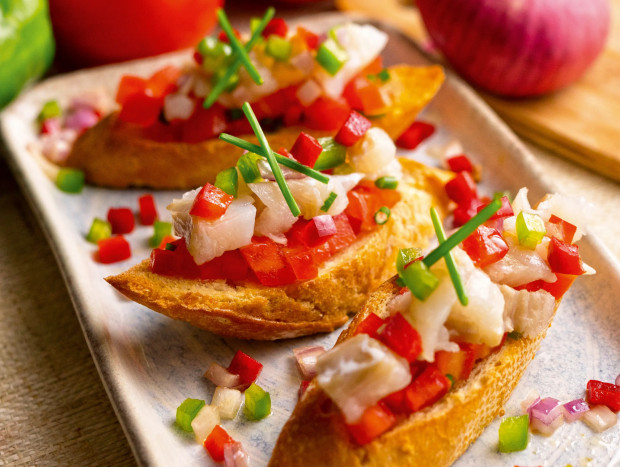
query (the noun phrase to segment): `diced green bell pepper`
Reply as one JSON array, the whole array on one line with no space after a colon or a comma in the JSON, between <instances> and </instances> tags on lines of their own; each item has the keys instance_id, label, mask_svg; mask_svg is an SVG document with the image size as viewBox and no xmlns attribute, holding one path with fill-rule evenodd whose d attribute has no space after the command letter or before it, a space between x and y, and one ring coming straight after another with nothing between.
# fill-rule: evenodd
<instances>
[{"instance_id":1,"label":"diced green bell pepper","mask_svg":"<svg viewBox=\"0 0 620 467\"><path fill-rule=\"evenodd\" d=\"M527 446L529 439L529 417L526 413L525 415L505 418L501 421L499 429L499 452L511 452L524 450Z\"/></svg>"},{"instance_id":2,"label":"diced green bell pepper","mask_svg":"<svg viewBox=\"0 0 620 467\"><path fill-rule=\"evenodd\" d=\"M422 256L421 250L417 248L404 248L399 250L397 255L396 264L397 270L399 274L403 272L406 265L418 259Z\"/></svg>"},{"instance_id":3,"label":"diced green bell pepper","mask_svg":"<svg viewBox=\"0 0 620 467\"><path fill-rule=\"evenodd\" d=\"M413 295L421 301L425 301L430 295L439 285L439 280L426 264L423 261L419 260L412 263L403 270L401 274L399 270L399 277L403 282L411 291Z\"/></svg>"},{"instance_id":4,"label":"diced green bell pepper","mask_svg":"<svg viewBox=\"0 0 620 467\"><path fill-rule=\"evenodd\" d=\"M211 73L215 73L219 69L226 66L227 63L232 55L232 49L230 45L218 40L217 38L209 36L202 39L197 46L197 50L203 58L202 66L204 70Z\"/></svg>"},{"instance_id":5,"label":"diced green bell pepper","mask_svg":"<svg viewBox=\"0 0 620 467\"><path fill-rule=\"evenodd\" d=\"M396 189L398 186L398 181L396 177L390 176L384 176L375 180L375 186L376 186L381 189Z\"/></svg>"},{"instance_id":6,"label":"diced green bell pepper","mask_svg":"<svg viewBox=\"0 0 620 467\"><path fill-rule=\"evenodd\" d=\"M525 247L531 249L535 249L537 245L541 242L546 232L545 224L541 217L535 214L522 211L517 215L516 224L517 235L520 244Z\"/></svg>"},{"instance_id":7,"label":"diced green bell pepper","mask_svg":"<svg viewBox=\"0 0 620 467\"><path fill-rule=\"evenodd\" d=\"M317 62L332 76L336 74L343 66L348 59L348 54L334 39L330 37L319 46L316 57Z\"/></svg>"},{"instance_id":8,"label":"diced green bell pepper","mask_svg":"<svg viewBox=\"0 0 620 467\"><path fill-rule=\"evenodd\" d=\"M320 171L330 169L338 166L345 162L346 158L346 147L336 142L333 137L323 137L317 139L323 148L323 150L316 161L313 168Z\"/></svg>"},{"instance_id":9,"label":"diced green bell pepper","mask_svg":"<svg viewBox=\"0 0 620 467\"><path fill-rule=\"evenodd\" d=\"M193 432L191 425L192 420L195 418L198 413L206 404L205 400L201 400L188 398L180 404L176 411L176 422L179 427L185 431L189 432Z\"/></svg>"},{"instance_id":10,"label":"diced green bell pepper","mask_svg":"<svg viewBox=\"0 0 620 467\"><path fill-rule=\"evenodd\" d=\"M37 118L37 122L41 123L47 119L60 116L62 112L60 106L56 100L50 100L45 103L42 108Z\"/></svg>"},{"instance_id":11,"label":"diced green bell pepper","mask_svg":"<svg viewBox=\"0 0 620 467\"><path fill-rule=\"evenodd\" d=\"M277 61L286 61L290 58L292 51L292 46L291 42L286 39L272 33L267 40L265 50L266 54L272 57Z\"/></svg>"},{"instance_id":12,"label":"diced green bell pepper","mask_svg":"<svg viewBox=\"0 0 620 467\"><path fill-rule=\"evenodd\" d=\"M112 231L111 224L108 222L99 218L95 218L92 223L88 233L86 237L86 240L92 243L97 244L99 240L105 239L111 237Z\"/></svg>"},{"instance_id":13,"label":"diced green bell pepper","mask_svg":"<svg viewBox=\"0 0 620 467\"><path fill-rule=\"evenodd\" d=\"M167 235L171 235L172 231L172 226L170 222L155 220L153 226L153 236L149 240L149 245L154 248L158 247Z\"/></svg>"},{"instance_id":14,"label":"diced green bell pepper","mask_svg":"<svg viewBox=\"0 0 620 467\"><path fill-rule=\"evenodd\" d=\"M226 193L235 197L237 197L238 183L238 173L236 167L231 167L220 172L216 175L216 179L214 185L222 190Z\"/></svg>"},{"instance_id":15,"label":"diced green bell pepper","mask_svg":"<svg viewBox=\"0 0 620 467\"><path fill-rule=\"evenodd\" d=\"M257 161L261 160L261 157L256 154L252 153L247 153L240 157L237 163L237 167L242 177L246 183L253 183L261 181L262 179L260 172L257 165Z\"/></svg>"},{"instance_id":16,"label":"diced green bell pepper","mask_svg":"<svg viewBox=\"0 0 620 467\"><path fill-rule=\"evenodd\" d=\"M253 383L245 390L245 400L244 413L249 420L259 420L264 418L271 413L271 401L269 393L264 390L254 383Z\"/></svg>"},{"instance_id":17,"label":"diced green bell pepper","mask_svg":"<svg viewBox=\"0 0 620 467\"><path fill-rule=\"evenodd\" d=\"M85 176L83 171L71 168L61 168L58 172L55 182L56 186L62 191L68 193L80 193L84 187L85 181Z\"/></svg>"}]
</instances>

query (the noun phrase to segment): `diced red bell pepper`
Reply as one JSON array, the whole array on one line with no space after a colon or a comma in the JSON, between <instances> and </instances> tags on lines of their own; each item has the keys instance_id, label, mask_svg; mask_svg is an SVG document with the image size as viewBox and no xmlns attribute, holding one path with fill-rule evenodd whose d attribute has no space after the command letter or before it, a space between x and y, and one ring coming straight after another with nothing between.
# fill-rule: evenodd
<instances>
[{"instance_id":1,"label":"diced red bell pepper","mask_svg":"<svg viewBox=\"0 0 620 467\"><path fill-rule=\"evenodd\" d=\"M361 418L357 424L347 425L347 429L357 444L362 445L366 444L375 439L395 425L396 421L396 417L388 408L381 404L377 404L366 409Z\"/></svg>"},{"instance_id":2,"label":"diced red bell pepper","mask_svg":"<svg viewBox=\"0 0 620 467\"><path fill-rule=\"evenodd\" d=\"M457 206L453 213L453 226L456 227L462 226L464 224L469 220L476 215L480 207L486 204L481 200L475 199L468 203L464 203Z\"/></svg>"},{"instance_id":3,"label":"diced red bell pepper","mask_svg":"<svg viewBox=\"0 0 620 467\"><path fill-rule=\"evenodd\" d=\"M200 269L187 249L185 239L182 238L170 243L175 250L167 250L155 249L151 251L150 261L151 271L157 274L190 279L198 279L201 275Z\"/></svg>"},{"instance_id":4,"label":"diced red bell pepper","mask_svg":"<svg viewBox=\"0 0 620 467\"><path fill-rule=\"evenodd\" d=\"M514 215L514 211L507 196L503 196L501 199L501 207L488 219L492 220L503 219L501 218L509 217ZM487 203L481 204L477 207L477 212L479 212L491 202Z\"/></svg>"},{"instance_id":5,"label":"diced red bell pepper","mask_svg":"<svg viewBox=\"0 0 620 467\"><path fill-rule=\"evenodd\" d=\"M547 229L547 235L551 237L555 237L569 244L573 242L573 239L576 232L576 226L554 215L551 215L548 222Z\"/></svg>"},{"instance_id":6,"label":"diced red bell pepper","mask_svg":"<svg viewBox=\"0 0 620 467\"><path fill-rule=\"evenodd\" d=\"M335 141L345 146L351 146L361 139L372 125L372 123L366 117L353 110L349 114L346 120L338 132L335 137Z\"/></svg>"},{"instance_id":7,"label":"diced red bell pepper","mask_svg":"<svg viewBox=\"0 0 620 467\"><path fill-rule=\"evenodd\" d=\"M225 43L230 43L230 40L227 34L223 30L219 32L218 36L218 40ZM232 28L234 36L238 39L241 39L241 34L239 30L235 28Z\"/></svg>"},{"instance_id":8,"label":"diced red bell pepper","mask_svg":"<svg viewBox=\"0 0 620 467\"><path fill-rule=\"evenodd\" d=\"M339 130L347 118L350 111L349 106L345 103L332 99L326 96L321 96L305 109L303 120L304 125L310 129L314 130L335 131Z\"/></svg>"},{"instance_id":9,"label":"diced red bell pepper","mask_svg":"<svg viewBox=\"0 0 620 467\"><path fill-rule=\"evenodd\" d=\"M349 203L345 211L351 221L351 225L355 233L358 234L362 231L366 231L374 229L377 225L373 216L382 205L391 208L400 200L401 196L397 190L381 189L377 188L374 183L363 181L350 191L347 195Z\"/></svg>"},{"instance_id":10,"label":"diced red bell pepper","mask_svg":"<svg viewBox=\"0 0 620 467\"><path fill-rule=\"evenodd\" d=\"M476 184L469 172L459 172L456 176L446 183L445 188L446 193L450 199L461 205L465 205L470 203L473 201L478 199L477 189Z\"/></svg>"},{"instance_id":11,"label":"diced red bell pepper","mask_svg":"<svg viewBox=\"0 0 620 467\"><path fill-rule=\"evenodd\" d=\"M295 282L296 278L292 269L285 259L277 244L271 240L265 237L254 237L249 245L240 248L240 251L261 284L268 286L276 286L289 284Z\"/></svg>"},{"instance_id":12,"label":"diced red bell pepper","mask_svg":"<svg viewBox=\"0 0 620 467\"><path fill-rule=\"evenodd\" d=\"M115 98L116 101L119 105L124 106L129 96L136 94L145 93L147 86L147 80L141 77L136 76L132 75L123 75L119 84Z\"/></svg>"},{"instance_id":13,"label":"diced red bell pepper","mask_svg":"<svg viewBox=\"0 0 620 467\"><path fill-rule=\"evenodd\" d=\"M459 154L447 158L446 162L448 166L451 171L456 172L466 171L473 174L474 167L472 163L468 157L464 154Z\"/></svg>"},{"instance_id":14,"label":"diced red bell pepper","mask_svg":"<svg viewBox=\"0 0 620 467\"><path fill-rule=\"evenodd\" d=\"M234 443L235 441L220 425L216 425L209 435L207 437L204 443L204 447L215 462L224 462L224 449L226 445Z\"/></svg>"},{"instance_id":15,"label":"diced red bell pepper","mask_svg":"<svg viewBox=\"0 0 620 467\"><path fill-rule=\"evenodd\" d=\"M364 68L360 74L363 75L375 75L381 72L384 68L383 63L383 56L379 55Z\"/></svg>"},{"instance_id":16,"label":"diced red bell pepper","mask_svg":"<svg viewBox=\"0 0 620 467\"><path fill-rule=\"evenodd\" d=\"M312 249L300 245L296 247L290 247L290 246L282 248L282 252L286 261L290 266L294 273L297 280L308 280L313 279L318 276L318 266L315 261Z\"/></svg>"},{"instance_id":17,"label":"diced red bell pepper","mask_svg":"<svg viewBox=\"0 0 620 467\"><path fill-rule=\"evenodd\" d=\"M150 269L154 274L172 276L176 276L179 269L178 262L179 264L179 257L174 251L158 248L151 250L150 259Z\"/></svg>"},{"instance_id":18,"label":"diced red bell pepper","mask_svg":"<svg viewBox=\"0 0 620 467\"><path fill-rule=\"evenodd\" d=\"M315 265L319 267L333 255L332 249L328 240L326 243L317 246L310 249Z\"/></svg>"},{"instance_id":19,"label":"diced red bell pepper","mask_svg":"<svg viewBox=\"0 0 620 467\"><path fill-rule=\"evenodd\" d=\"M208 109L204 109L202 105L196 105L193 113L189 119L183 121L180 125L180 141L188 143L195 143L207 140L215 137L227 129L225 110L218 102Z\"/></svg>"},{"instance_id":20,"label":"diced red bell pepper","mask_svg":"<svg viewBox=\"0 0 620 467\"><path fill-rule=\"evenodd\" d=\"M329 236L327 242L329 246L331 255L334 255L351 244L356 241L356 236L350 224L347 216L344 212L333 217L337 232L333 235Z\"/></svg>"},{"instance_id":21,"label":"diced red bell pepper","mask_svg":"<svg viewBox=\"0 0 620 467\"><path fill-rule=\"evenodd\" d=\"M620 386L610 383L593 380L587 382L587 401L593 405L605 405L614 412L620 411Z\"/></svg>"},{"instance_id":22,"label":"diced red bell pepper","mask_svg":"<svg viewBox=\"0 0 620 467\"><path fill-rule=\"evenodd\" d=\"M454 352L440 350L435 353L435 364L442 373L446 375L452 375L455 380L458 381L466 379L473 368L473 358L465 351L461 350Z\"/></svg>"},{"instance_id":23,"label":"diced red bell pepper","mask_svg":"<svg viewBox=\"0 0 620 467\"><path fill-rule=\"evenodd\" d=\"M386 320L386 325L378 338L393 351L404 358L410 363L416 360L422 351L422 341L419 334L401 313L396 313Z\"/></svg>"},{"instance_id":24,"label":"diced red bell pepper","mask_svg":"<svg viewBox=\"0 0 620 467\"><path fill-rule=\"evenodd\" d=\"M245 259L238 249L236 250L230 250L225 252L221 257L221 266L222 276L221 278L234 281L239 281L247 278L250 271L249 266Z\"/></svg>"},{"instance_id":25,"label":"diced red bell pepper","mask_svg":"<svg viewBox=\"0 0 620 467\"><path fill-rule=\"evenodd\" d=\"M300 125L303 118L303 114L304 110L301 105L290 105L285 111L283 121L284 121L284 125L288 127L292 126L296 126Z\"/></svg>"},{"instance_id":26,"label":"diced red bell pepper","mask_svg":"<svg viewBox=\"0 0 620 467\"><path fill-rule=\"evenodd\" d=\"M377 336L377 331L386 321L374 313L370 313L356 328L354 334L367 334L371 337L376 338Z\"/></svg>"},{"instance_id":27,"label":"diced red bell pepper","mask_svg":"<svg viewBox=\"0 0 620 467\"><path fill-rule=\"evenodd\" d=\"M566 293L573 283L577 276L576 275L572 275L556 273L557 280L554 282L547 282L542 280L542 279L531 282L522 286L516 287L517 291L523 289L530 291L544 290L550 293L557 301Z\"/></svg>"},{"instance_id":28,"label":"diced red bell pepper","mask_svg":"<svg viewBox=\"0 0 620 467\"><path fill-rule=\"evenodd\" d=\"M238 350L229 365L228 370L229 372L240 376L240 386L247 387L254 382L255 382L263 368L262 364L240 350Z\"/></svg>"},{"instance_id":29,"label":"diced red bell pepper","mask_svg":"<svg viewBox=\"0 0 620 467\"><path fill-rule=\"evenodd\" d=\"M143 225L152 225L157 218L157 211L154 199L152 194L146 194L138 197L140 223Z\"/></svg>"},{"instance_id":30,"label":"diced red bell pepper","mask_svg":"<svg viewBox=\"0 0 620 467\"><path fill-rule=\"evenodd\" d=\"M190 210L190 215L200 217L206 220L215 220L222 217L234 199L234 196L228 194L221 189L207 182L198 193L194 201Z\"/></svg>"},{"instance_id":31,"label":"diced red bell pepper","mask_svg":"<svg viewBox=\"0 0 620 467\"><path fill-rule=\"evenodd\" d=\"M406 393L409 387L408 386L387 396L380 401L387 405L394 414L407 414L411 413L406 401ZM411 371L412 382L425 371L429 364L428 362L417 360L410 364L410 373Z\"/></svg>"},{"instance_id":32,"label":"diced red bell pepper","mask_svg":"<svg viewBox=\"0 0 620 467\"><path fill-rule=\"evenodd\" d=\"M433 404L446 394L449 390L451 386L450 380L434 365L430 365L405 389L405 402L410 412L415 412Z\"/></svg>"},{"instance_id":33,"label":"diced red bell pepper","mask_svg":"<svg viewBox=\"0 0 620 467\"><path fill-rule=\"evenodd\" d=\"M500 260L508 253L509 247L507 243L497 229L482 224L469 236L462 242L463 248L468 255L479 268L483 268Z\"/></svg>"},{"instance_id":34,"label":"diced red bell pepper","mask_svg":"<svg viewBox=\"0 0 620 467\"><path fill-rule=\"evenodd\" d=\"M578 249L578 246L563 241L555 237L552 237L549 245L548 254L548 260L550 268L554 273L558 273L576 275L580 275L585 273L582 264Z\"/></svg>"},{"instance_id":35,"label":"diced red bell pepper","mask_svg":"<svg viewBox=\"0 0 620 467\"><path fill-rule=\"evenodd\" d=\"M160 243L157 248L162 250L165 249L168 243L171 243L178 239L172 235L165 235L162 239Z\"/></svg>"},{"instance_id":36,"label":"diced red bell pepper","mask_svg":"<svg viewBox=\"0 0 620 467\"><path fill-rule=\"evenodd\" d=\"M258 120L261 120L266 117L275 118L283 116L291 106L296 106L300 104L297 95L298 85L293 85L278 90L264 97L251 105Z\"/></svg>"},{"instance_id":37,"label":"diced red bell pepper","mask_svg":"<svg viewBox=\"0 0 620 467\"><path fill-rule=\"evenodd\" d=\"M319 43L319 36L311 31L298 25L297 29L297 33L305 42L309 50L317 50Z\"/></svg>"},{"instance_id":38,"label":"diced red bell pepper","mask_svg":"<svg viewBox=\"0 0 620 467\"><path fill-rule=\"evenodd\" d=\"M103 239L98 241L98 258L101 263L108 264L122 261L131 257L131 251L130 246L126 239L121 235Z\"/></svg>"},{"instance_id":39,"label":"diced red bell pepper","mask_svg":"<svg viewBox=\"0 0 620 467\"><path fill-rule=\"evenodd\" d=\"M154 73L147 81L147 88L151 91L151 95L155 97L163 97L176 91L178 87L177 85L177 81L181 75L181 70L173 65L168 65Z\"/></svg>"},{"instance_id":40,"label":"diced red bell pepper","mask_svg":"<svg viewBox=\"0 0 620 467\"><path fill-rule=\"evenodd\" d=\"M412 150L429 137L435 132L435 128L432 124L421 121L416 121L406 130L400 135L396 141L396 145L401 148Z\"/></svg>"},{"instance_id":41,"label":"diced red bell pepper","mask_svg":"<svg viewBox=\"0 0 620 467\"><path fill-rule=\"evenodd\" d=\"M297 138L290 152L296 160L305 165L312 168L315 165L316 161L323 150L323 148L316 138L302 131Z\"/></svg>"},{"instance_id":42,"label":"diced red bell pepper","mask_svg":"<svg viewBox=\"0 0 620 467\"><path fill-rule=\"evenodd\" d=\"M313 220L306 220L301 218L294 224L287 234L287 238L308 248L312 248L316 246L324 244L328 239L328 237L321 237L318 232L316 224Z\"/></svg>"},{"instance_id":43,"label":"diced red bell pepper","mask_svg":"<svg viewBox=\"0 0 620 467\"><path fill-rule=\"evenodd\" d=\"M152 96L148 90L143 91L130 94L123 98L124 102L119 113L118 117L121 121L138 125L144 127L146 127L156 122L160 114L162 106L162 98Z\"/></svg>"},{"instance_id":44,"label":"diced red bell pepper","mask_svg":"<svg viewBox=\"0 0 620 467\"><path fill-rule=\"evenodd\" d=\"M135 221L134 215L131 209L124 207L120 208L109 208L107 215L107 219L111 225L113 234L125 234L134 231Z\"/></svg>"},{"instance_id":45,"label":"diced red bell pepper","mask_svg":"<svg viewBox=\"0 0 620 467\"><path fill-rule=\"evenodd\" d=\"M343 96L348 103L353 109L361 111L368 115L377 115L385 112L389 104L382 92L379 84L370 80L364 76L357 76L348 83L343 92Z\"/></svg>"},{"instance_id":46,"label":"diced red bell pepper","mask_svg":"<svg viewBox=\"0 0 620 467\"><path fill-rule=\"evenodd\" d=\"M271 19L264 29L262 33L263 37L267 38L271 35L274 34L281 37L286 38L288 32L288 28L287 24L283 18L278 17Z\"/></svg>"},{"instance_id":47,"label":"diced red bell pepper","mask_svg":"<svg viewBox=\"0 0 620 467\"><path fill-rule=\"evenodd\" d=\"M199 65L202 65L203 61L204 63L204 58L196 49L193 54L193 58L195 62Z\"/></svg>"}]
</instances>

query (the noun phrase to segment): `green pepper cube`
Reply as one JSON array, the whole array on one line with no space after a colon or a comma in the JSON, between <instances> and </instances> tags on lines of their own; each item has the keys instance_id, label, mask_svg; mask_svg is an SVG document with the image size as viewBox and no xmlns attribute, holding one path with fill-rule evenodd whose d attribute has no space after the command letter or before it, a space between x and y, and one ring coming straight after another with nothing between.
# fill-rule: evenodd
<instances>
[{"instance_id":1,"label":"green pepper cube","mask_svg":"<svg viewBox=\"0 0 620 467\"><path fill-rule=\"evenodd\" d=\"M40 112L37 117L38 122L41 123L47 119L56 117L60 116L62 112L60 106L56 100L52 100L45 102Z\"/></svg>"},{"instance_id":2,"label":"green pepper cube","mask_svg":"<svg viewBox=\"0 0 620 467\"><path fill-rule=\"evenodd\" d=\"M422 255L421 249L415 248L405 248L403 249L399 249L397 256L396 264L397 270L399 273L403 272L406 266L413 261L419 259Z\"/></svg>"},{"instance_id":3,"label":"green pepper cube","mask_svg":"<svg viewBox=\"0 0 620 467\"><path fill-rule=\"evenodd\" d=\"M424 302L439 285L439 280L423 261L419 260L412 263L401 272L399 270L399 275L405 284L418 299Z\"/></svg>"},{"instance_id":4,"label":"green pepper cube","mask_svg":"<svg viewBox=\"0 0 620 467\"><path fill-rule=\"evenodd\" d=\"M265 50L266 54L272 57L277 61L286 61L290 58L292 51L292 46L291 42L277 35L271 34L267 40Z\"/></svg>"},{"instance_id":5,"label":"green pepper cube","mask_svg":"<svg viewBox=\"0 0 620 467\"><path fill-rule=\"evenodd\" d=\"M324 137L318 138L318 142L322 145L323 150L317 159L313 167L314 169L319 171L334 168L344 163L346 159L346 147L336 142L333 137Z\"/></svg>"},{"instance_id":6,"label":"green pepper cube","mask_svg":"<svg viewBox=\"0 0 620 467\"><path fill-rule=\"evenodd\" d=\"M99 240L105 239L111 237L112 233L111 223L99 218L95 218L92 223L88 233L86 237L86 240L92 243L97 244Z\"/></svg>"},{"instance_id":7,"label":"green pepper cube","mask_svg":"<svg viewBox=\"0 0 620 467\"><path fill-rule=\"evenodd\" d=\"M214 37L204 37L199 43L196 49L203 58L202 66L205 71L212 73L216 72L225 66L227 62L232 56L232 49L230 45L223 42Z\"/></svg>"},{"instance_id":8,"label":"green pepper cube","mask_svg":"<svg viewBox=\"0 0 620 467\"><path fill-rule=\"evenodd\" d=\"M257 161L262 158L256 154L252 153L247 153L240 157L237 163L237 167L242 177L246 183L253 183L261 181L262 179L260 172L257 165Z\"/></svg>"},{"instance_id":9,"label":"green pepper cube","mask_svg":"<svg viewBox=\"0 0 620 467\"><path fill-rule=\"evenodd\" d=\"M170 222L161 221L155 220L153 226L153 236L149 240L149 245L154 248L158 247L166 236L171 235L172 231L172 226Z\"/></svg>"},{"instance_id":10,"label":"green pepper cube","mask_svg":"<svg viewBox=\"0 0 620 467\"><path fill-rule=\"evenodd\" d=\"M191 426L191 423L198 413L206 404L205 400L193 399L189 398L183 401L176 411L176 422L183 431L192 432L193 430Z\"/></svg>"},{"instance_id":11,"label":"green pepper cube","mask_svg":"<svg viewBox=\"0 0 620 467\"><path fill-rule=\"evenodd\" d=\"M526 413L525 415L505 418L501 421L499 429L499 451L504 453L524 450L527 446L529 439L529 417Z\"/></svg>"},{"instance_id":12,"label":"green pepper cube","mask_svg":"<svg viewBox=\"0 0 620 467\"><path fill-rule=\"evenodd\" d=\"M252 17L250 20L250 31L252 35L259 27L261 23L262 19L257 17Z\"/></svg>"},{"instance_id":13,"label":"green pepper cube","mask_svg":"<svg viewBox=\"0 0 620 467\"><path fill-rule=\"evenodd\" d=\"M238 173L236 167L232 167L217 173L216 178L214 185L222 190L226 193L235 197L237 197L238 183Z\"/></svg>"},{"instance_id":14,"label":"green pepper cube","mask_svg":"<svg viewBox=\"0 0 620 467\"><path fill-rule=\"evenodd\" d=\"M343 66L348 59L348 55L346 51L338 45L338 44L334 39L330 37L319 46L316 57L317 62L332 76L336 74Z\"/></svg>"},{"instance_id":15,"label":"green pepper cube","mask_svg":"<svg viewBox=\"0 0 620 467\"><path fill-rule=\"evenodd\" d=\"M259 420L264 418L271 413L271 401L269 393L264 390L254 383L253 383L245 390L245 400L244 413L249 420Z\"/></svg>"},{"instance_id":16,"label":"green pepper cube","mask_svg":"<svg viewBox=\"0 0 620 467\"><path fill-rule=\"evenodd\" d=\"M62 191L68 193L80 193L84 187L85 181L85 176L83 171L77 169L67 168L61 168L58 172L55 182L56 186Z\"/></svg>"},{"instance_id":17,"label":"green pepper cube","mask_svg":"<svg viewBox=\"0 0 620 467\"><path fill-rule=\"evenodd\" d=\"M545 225L541 217L535 214L522 211L517 215L516 227L519 243L526 248L533 249L541 242L546 232Z\"/></svg>"},{"instance_id":18,"label":"green pepper cube","mask_svg":"<svg viewBox=\"0 0 620 467\"><path fill-rule=\"evenodd\" d=\"M395 190L398 186L398 180L393 176L383 176L375 180L375 186L376 186L381 189L390 189Z\"/></svg>"}]
</instances>

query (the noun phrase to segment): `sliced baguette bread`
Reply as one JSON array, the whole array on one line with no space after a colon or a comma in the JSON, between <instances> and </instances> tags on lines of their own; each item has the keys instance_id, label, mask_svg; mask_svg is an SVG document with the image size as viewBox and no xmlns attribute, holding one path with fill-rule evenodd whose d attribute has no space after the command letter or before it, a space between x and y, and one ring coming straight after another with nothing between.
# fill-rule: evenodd
<instances>
[{"instance_id":1,"label":"sliced baguette bread","mask_svg":"<svg viewBox=\"0 0 620 467\"><path fill-rule=\"evenodd\" d=\"M65 164L84 171L87 182L97 185L119 188L134 186L147 186L158 189L189 189L215 180L217 173L236 164L243 151L216 138L197 143L161 142L146 138L139 127L118 120L118 112L114 112L86 131L76 140ZM390 80L383 86L392 103L388 111L380 117L373 118L373 125L383 128L394 140L412 123L417 115L435 95L444 79L443 69L439 66L417 67L400 65L390 68ZM302 128L289 127L268 135L269 144L275 149L282 147L290 149ZM314 137L326 136L330 133L311 130ZM256 143L255 136L243 135L244 139Z\"/></svg>"},{"instance_id":2,"label":"sliced baguette bread","mask_svg":"<svg viewBox=\"0 0 620 467\"><path fill-rule=\"evenodd\" d=\"M451 177L450 173L428 167L407 159L401 159L404 177L398 188L403 198L392 208L390 221L357 239L353 244L330 259L320 268L318 277L282 287L268 287L253 283L228 283L222 280L212 281L197 281L158 275L150 271L149 259L123 273L105 278L108 282L129 298L156 311L221 335L247 339L272 340L330 331L345 323L349 315L359 310L370 292L394 273L395 256L399 248L412 244L424 246L434 231L428 215L430 207L434 206L444 211L449 203L444 190L445 182Z\"/></svg>"},{"instance_id":3,"label":"sliced baguette bread","mask_svg":"<svg viewBox=\"0 0 620 467\"><path fill-rule=\"evenodd\" d=\"M431 406L405 418L393 428L368 444L360 446L353 442L339 410L313 379L280 434L269 465L274 466L406 466L449 466L460 456L494 418L504 413L503 407L541 343L548 327L533 338L508 339L500 349L477 363L468 379L457 383L445 397ZM388 316L386 305L400 290L392 278L374 292L346 330L339 337L338 343L353 336L355 329L371 312L383 317Z\"/></svg>"}]
</instances>

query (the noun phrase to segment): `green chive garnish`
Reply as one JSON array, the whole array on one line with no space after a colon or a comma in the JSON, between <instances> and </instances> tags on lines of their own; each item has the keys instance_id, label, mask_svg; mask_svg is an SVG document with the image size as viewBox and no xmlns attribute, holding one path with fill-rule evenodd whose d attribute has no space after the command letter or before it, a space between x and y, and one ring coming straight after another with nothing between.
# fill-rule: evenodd
<instances>
[{"instance_id":1,"label":"green chive garnish","mask_svg":"<svg viewBox=\"0 0 620 467\"><path fill-rule=\"evenodd\" d=\"M215 102L219 96L227 87L228 83L232 76L236 74L243 63L241 58L237 57L227 70L223 76L215 85L203 103L203 108L210 108ZM275 14L275 10L273 7L269 7L266 12L260 23L253 32L250 40L246 43L245 48L246 53L249 53L257 41L261 39L263 30Z\"/></svg>"},{"instance_id":2,"label":"green chive garnish","mask_svg":"<svg viewBox=\"0 0 620 467\"><path fill-rule=\"evenodd\" d=\"M262 84L263 80L248 56L248 53L235 34L223 9L219 8L217 11L217 15L220 25L229 39L232 48L237 52L238 56L252 79L257 84Z\"/></svg>"},{"instance_id":3,"label":"green chive garnish","mask_svg":"<svg viewBox=\"0 0 620 467\"><path fill-rule=\"evenodd\" d=\"M389 208L385 206L382 206L374 215L374 220L377 225L382 225L386 223L389 219L391 212Z\"/></svg>"},{"instance_id":4,"label":"green chive garnish","mask_svg":"<svg viewBox=\"0 0 620 467\"><path fill-rule=\"evenodd\" d=\"M456 267L452 253L449 250L444 257L451 279L460 302L465 307L468 303L468 298L466 293L459 273ZM431 217L438 240L440 244L444 243L446 240L445 233L435 207L431 207Z\"/></svg>"},{"instance_id":5,"label":"green chive garnish","mask_svg":"<svg viewBox=\"0 0 620 467\"><path fill-rule=\"evenodd\" d=\"M396 189L398 185L398 181L396 177L390 176L385 176L378 178L375 182L375 186L376 186L381 189Z\"/></svg>"},{"instance_id":6,"label":"green chive garnish","mask_svg":"<svg viewBox=\"0 0 620 467\"><path fill-rule=\"evenodd\" d=\"M329 177L309 167L304 165L293 159L281 155L272 151L278 163L282 165L297 171L318 181L325 184L329 182ZM263 153L262 147L226 133L222 133L219 137L221 139L236 146L256 154L262 157L266 157Z\"/></svg>"},{"instance_id":7,"label":"green chive garnish","mask_svg":"<svg viewBox=\"0 0 620 467\"><path fill-rule=\"evenodd\" d=\"M329 196L326 199L320 210L324 212L327 212L333 204L336 199L338 195L334 192L330 192Z\"/></svg>"},{"instance_id":8,"label":"green chive garnish","mask_svg":"<svg viewBox=\"0 0 620 467\"><path fill-rule=\"evenodd\" d=\"M266 158L272 171L278 185L292 213L295 217L299 216L301 212L287 185L274 154L269 145L265 135L249 103L245 102L242 107L243 110L262 148L262 153Z\"/></svg>"}]
</instances>

